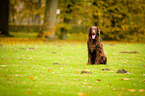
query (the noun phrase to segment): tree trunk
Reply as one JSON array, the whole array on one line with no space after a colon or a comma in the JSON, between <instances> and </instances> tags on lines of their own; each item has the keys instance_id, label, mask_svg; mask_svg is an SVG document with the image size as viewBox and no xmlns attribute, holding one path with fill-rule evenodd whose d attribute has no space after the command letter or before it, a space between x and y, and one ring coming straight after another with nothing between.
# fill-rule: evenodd
<instances>
[{"instance_id":1,"label":"tree trunk","mask_svg":"<svg viewBox=\"0 0 145 96\"><path fill-rule=\"evenodd\" d=\"M40 14L36 14L35 17L35 24L40 24ZM41 0L37 0L39 1L34 5L36 6L36 10L40 9L41 7Z\"/></svg>"},{"instance_id":2,"label":"tree trunk","mask_svg":"<svg viewBox=\"0 0 145 96\"><path fill-rule=\"evenodd\" d=\"M46 32L47 36L48 39L52 39L52 40L56 39L55 36L55 27L56 15L57 1L58 0L46 0L46 6L45 13L44 22L44 26L42 26L46 29L43 29L43 32Z\"/></svg>"},{"instance_id":3,"label":"tree trunk","mask_svg":"<svg viewBox=\"0 0 145 96\"><path fill-rule=\"evenodd\" d=\"M9 20L9 0L0 0L0 15L1 13L0 18L0 35L1 33L7 36L9 36L8 26Z\"/></svg>"},{"instance_id":4,"label":"tree trunk","mask_svg":"<svg viewBox=\"0 0 145 96\"><path fill-rule=\"evenodd\" d=\"M59 37L60 39L65 40L67 39L67 29L63 28L61 28L61 35Z\"/></svg>"}]
</instances>

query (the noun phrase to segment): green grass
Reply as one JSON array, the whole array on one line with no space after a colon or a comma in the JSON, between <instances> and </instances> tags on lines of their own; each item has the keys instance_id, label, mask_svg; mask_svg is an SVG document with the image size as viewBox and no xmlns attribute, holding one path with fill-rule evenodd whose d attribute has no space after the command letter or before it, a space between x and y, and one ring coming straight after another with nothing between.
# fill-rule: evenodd
<instances>
[{"instance_id":1,"label":"green grass","mask_svg":"<svg viewBox=\"0 0 145 96\"><path fill-rule=\"evenodd\" d=\"M119 43L114 42L115 45L111 46L112 42L103 42L104 46L104 49L108 59L108 65L86 65L87 61L87 49L86 42L79 42L47 41L49 42L30 40L25 40L25 42L20 40L7 38L1 38L0 41L0 96L35 96L39 95L46 96L87 96L85 95L94 96L137 96L145 96L145 44L129 43ZM116 73L118 69L123 69L123 68L127 70L130 74L118 74ZM122 51L136 51L140 53L135 54L119 53ZM91 74L79 74L84 70L93 72ZM102 71L102 68L110 68L110 71ZM123 80L121 79L126 78L130 80ZM97 81L98 78L102 81ZM58 63L60 64L53 64Z\"/></svg>"},{"instance_id":2,"label":"green grass","mask_svg":"<svg viewBox=\"0 0 145 96\"><path fill-rule=\"evenodd\" d=\"M18 38L33 38L37 37L39 33L35 32L10 32L10 35L15 37Z\"/></svg>"}]
</instances>

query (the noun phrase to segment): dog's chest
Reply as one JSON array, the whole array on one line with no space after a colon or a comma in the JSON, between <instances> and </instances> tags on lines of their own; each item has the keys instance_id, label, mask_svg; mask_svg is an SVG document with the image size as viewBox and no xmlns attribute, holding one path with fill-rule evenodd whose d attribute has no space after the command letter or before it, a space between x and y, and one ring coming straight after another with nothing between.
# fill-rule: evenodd
<instances>
[{"instance_id":1,"label":"dog's chest","mask_svg":"<svg viewBox=\"0 0 145 96\"><path fill-rule=\"evenodd\" d=\"M98 47L97 46L96 44L91 44L90 43L89 48L91 52L91 53L96 51Z\"/></svg>"}]
</instances>

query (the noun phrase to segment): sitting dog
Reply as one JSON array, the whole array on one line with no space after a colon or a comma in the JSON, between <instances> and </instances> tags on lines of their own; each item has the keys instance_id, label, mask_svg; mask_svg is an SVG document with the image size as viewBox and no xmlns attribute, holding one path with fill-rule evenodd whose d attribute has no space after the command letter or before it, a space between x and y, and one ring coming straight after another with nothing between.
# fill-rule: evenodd
<instances>
[{"instance_id":1,"label":"sitting dog","mask_svg":"<svg viewBox=\"0 0 145 96\"><path fill-rule=\"evenodd\" d=\"M103 64L107 65L107 57L105 56L102 42L101 43L100 31L99 27L93 26L91 27L89 27L88 32L88 38L87 42L88 52L88 64L87 62L88 66L90 64L95 64L95 65L99 64Z\"/></svg>"}]
</instances>

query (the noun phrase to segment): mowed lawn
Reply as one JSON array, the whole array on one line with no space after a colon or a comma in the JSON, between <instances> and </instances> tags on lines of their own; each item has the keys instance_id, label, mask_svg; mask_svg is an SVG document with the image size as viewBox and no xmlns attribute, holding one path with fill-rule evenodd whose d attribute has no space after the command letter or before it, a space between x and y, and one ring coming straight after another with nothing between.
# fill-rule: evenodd
<instances>
[{"instance_id":1,"label":"mowed lawn","mask_svg":"<svg viewBox=\"0 0 145 96\"><path fill-rule=\"evenodd\" d=\"M108 65L86 65L87 61L87 47L86 42L68 41L48 41L25 39L26 38L21 39L1 38L0 41L0 96L35 96L39 95L44 96L145 96L145 44L141 43L130 43L108 42L103 42L104 46L105 53L108 59ZM120 69L124 69L130 73L128 74L119 74L115 72ZM82 71L87 71L91 73L85 74L81 74ZM110 70L103 71L102 68L109 68ZM119 53L124 52L126 53Z\"/></svg>"}]
</instances>

